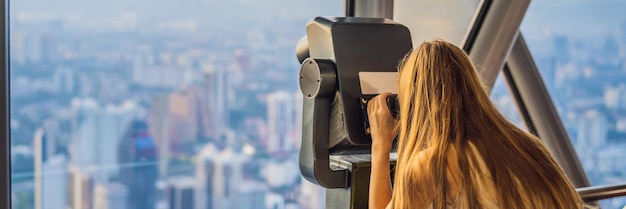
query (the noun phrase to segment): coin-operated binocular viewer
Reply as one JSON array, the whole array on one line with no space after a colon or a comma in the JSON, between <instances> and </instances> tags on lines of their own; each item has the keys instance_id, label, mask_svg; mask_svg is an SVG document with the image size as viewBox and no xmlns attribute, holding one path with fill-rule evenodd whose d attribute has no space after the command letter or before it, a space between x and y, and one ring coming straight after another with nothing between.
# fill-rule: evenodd
<instances>
[{"instance_id":1,"label":"coin-operated binocular viewer","mask_svg":"<svg viewBox=\"0 0 626 209\"><path fill-rule=\"evenodd\" d=\"M383 92L397 93L397 67L400 61L412 48L409 29L388 19L376 18L339 17L331 18L316 17L306 25L307 36L299 41L296 52L301 65L300 76L300 87L303 94L303 116L302 143L300 153L300 171L307 180L327 188L327 208L367 208L370 167L371 140L366 108L368 99Z\"/></svg>"}]
</instances>

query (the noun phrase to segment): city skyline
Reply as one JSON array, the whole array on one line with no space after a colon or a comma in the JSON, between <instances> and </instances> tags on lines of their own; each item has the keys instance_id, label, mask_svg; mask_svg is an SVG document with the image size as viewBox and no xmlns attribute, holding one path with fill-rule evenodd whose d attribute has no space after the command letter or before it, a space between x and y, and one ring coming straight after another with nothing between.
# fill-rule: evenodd
<instances>
[{"instance_id":1,"label":"city skyline","mask_svg":"<svg viewBox=\"0 0 626 209\"><path fill-rule=\"evenodd\" d=\"M300 177L297 161L302 107L296 79L299 67L294 53L295 43L303 36L306 21L317 15L340 16L342 4L332 1L311 4L311 10L302 10L301 1L291 2L274 11L259 9L260 1L212 1L190 0L173 14L161 15L174 1L154 9L140 8L146 1L115 1L118 6L93 4L83 11L68 11L68 6L54 5L46 13L33 0L12 4L11 47L11 118L13 162L13 200L15 208L57 208L61 205L74 209L137 208L181 209L194 208L252 208L259 205L269 208L324 208L324 191ZM626 158L626 77L626 19L608 21L591 33L563 32L575 27L566 26L550 29L537 23L544 15L533 15L532 9L522 30L570 137L593 185L611 183L626 180L622 159ZM504 115L521 125L517 110L501 80L491 96ZM222 8L240 8L250 14L237 16ZM626 204L622 198L603 203L614 206ZM589 1L575 1L571 9L585 7ZM602 1L601 7L611 6L611 1ZM79 1L71 0L77 6L86 6ZM216 17L235 18L216 21ZM202 10L212 5L214 10ZM615 30L613 24L623 25Z\"/></svg>"}]
</instances>

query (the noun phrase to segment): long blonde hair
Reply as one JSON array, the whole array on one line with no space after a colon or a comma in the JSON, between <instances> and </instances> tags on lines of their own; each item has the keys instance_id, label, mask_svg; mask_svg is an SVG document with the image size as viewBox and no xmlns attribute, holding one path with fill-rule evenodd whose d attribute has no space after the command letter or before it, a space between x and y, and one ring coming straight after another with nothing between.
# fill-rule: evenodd
<instances>
[{"instance_id":1,"label":"long blonde hair","mask_svg":"<svg viewBox=\"0 0 626 209\"><path fill-rule=\"evenodd\" d=\"M463 50L445 41L435 40L423 44L408 54L399 66L399 103L400 107L398 157L391 206L396 209L413 208L427 208L431 203L434 209L444 209L447 203L456 201L448 198L451 176L457 179L459 193L456 198L459 207L464 208L583 208L583 202L574 188L551 155L538 139L520 129L505 119L493 105L470 59ZM451 166L456 166L457 174L449 172Z\"/></svg>"}]
</instances>

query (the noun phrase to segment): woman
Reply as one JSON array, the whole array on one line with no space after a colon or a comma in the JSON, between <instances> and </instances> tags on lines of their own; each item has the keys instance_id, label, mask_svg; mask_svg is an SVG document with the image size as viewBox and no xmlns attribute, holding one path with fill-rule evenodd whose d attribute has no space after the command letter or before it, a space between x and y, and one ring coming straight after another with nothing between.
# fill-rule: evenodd
<instances>
[{"instance_id":1,"label":"woman","mask_svg":"<svg viewBox=\"0 0 626 209\"><path fill-rule=\"evenodd\" d=\"M423 44L408 54L399 67L398 96L401 115L397 121L392 117L385 102L388 93L379 95L369 102L368 109L372 134L372 165L369 202L370 208L420 209L433 208L437 209L450 208L560 208L583 208L583 202L563 172L548 151L537 138L521 130L504 118L491 102L470 59L463 50L445 41L435 40ZM393 140L398 132L398 156L393 190L389 178L389 156Z\"/></svg>"}]
</instances>

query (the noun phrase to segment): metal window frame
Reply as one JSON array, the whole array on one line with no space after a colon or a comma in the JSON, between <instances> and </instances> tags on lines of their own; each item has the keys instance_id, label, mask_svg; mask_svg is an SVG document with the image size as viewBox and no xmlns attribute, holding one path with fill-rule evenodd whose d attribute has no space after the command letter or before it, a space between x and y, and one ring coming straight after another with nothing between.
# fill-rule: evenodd
<instances>
[{"instance_id":1,"label":"metal window frame","mask_svg":"<svg viewBox=\"0 0 626 209\"><path fill-rule=\"evenodd\" d=\"M540 74L519 30L523 18L531 0L508 1L504 0L481 0L462 43L463 48L477 66L489 93L498 75L502 72L508 88L529 131L541 139L553 155L568 177L576 187L585 187L590 185L589 181L572 146L571 141L548 93ZM354 11L354 8L349 9L345 11Z\"/></svg>"},{"instance_id":2,"label":"metal window frame","mask_svg":"<svg viewBox=\"0 0 626 209\"><path fill-rule=\"evenodd\" d=\"M473 19L471 27L465 37L463 46L477 66L488 91L490 92L498 75L502 72L508 88L515 102L519 112L529 131L541 139L569 178L576 187L585 187L590 185L589 181L576 154L569 137L557 112L553 102L538 71L537 67L519 30L520 25L531 0L522 1L484 0L481 4Z\"/></svg>"},{"instance_id":3,"label":"metal window frame","mask_svg":"<svg viewBox=\"0 0 626 209\"><path fill-rule=\"evenodd\" d=\"M3 0L1 7L2 16L3 18L0 24L3 29L3 33L1 35L0 47L2 50L0 58L0 63L4 69L0 72L0 77L2 85L0 88L0 98L3 100L0 103L0 126L2 129L0 139L0 158L2 167L0 173L0 208L11 208L11 161L10 148L11 144L10 123L10 68L8 60L9 54L9 0Z\"/></svg>"},{"instance_id":4,"label":"metal window frame","mask_svg":"<svg viewBox=\"0 0 626 209\"><path fill-rule=\"evenodd\" d=\"M467 33L463 41L462 45L467 52L477 68L488 92L490 92L510 52L518 34L519 28L531 0L518 0L514 1L502 0L492 0L490 1L482 1L476 11Z\"/></svg>"},{"instance_id":5,"label":"metal window frame","mask_svg":"<svg viewBox=\"0 0 626 209\"><path fill-rule=\"evenodd\" d=\"M590 186L590 183L575 151L568 135L558 114L539 71L521 33L520 33L515 42L503 71L502 71L508 87L514 99L523 120L526 124L529 131L539 137L548 148L575 187L579 188Z\"/></svg>"},{"instance_id":6,"label":"metal window frame","mask_svg":"<svg viewBox=\"0 0 626 209\"><path fill-rule=\"evenodd\" d=\"M473 46L485 20L487 14L493 1L494 0L480 0L477 10L470 25L463 41L463 49L468 53L471 51Z\"/></svg>"}]
</instances>

